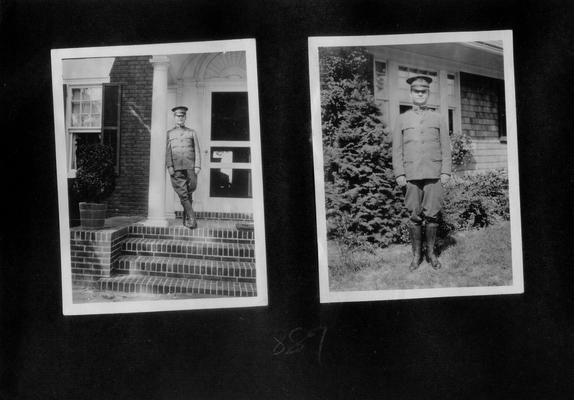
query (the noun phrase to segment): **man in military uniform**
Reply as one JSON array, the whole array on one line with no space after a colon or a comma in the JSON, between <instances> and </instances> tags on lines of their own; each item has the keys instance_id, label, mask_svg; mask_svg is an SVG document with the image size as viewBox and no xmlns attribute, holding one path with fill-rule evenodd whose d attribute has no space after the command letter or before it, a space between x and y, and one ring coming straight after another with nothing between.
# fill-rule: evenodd
<instances>
[{"instance_id":1,"label":"man in military uniform","mask_svg":"<svg viewBox=\"0 0 574 400\"><path fill-rule=\"evenodd\" d=\"M427 258L434 270L442 268L434 250L438 225L438 217L442 207L443 193L443 185L450 179L451 169L451 157L450 138L444 120L438 112L428 108L426 104L429 97L429 90L432 77L418 75L408 78L407 82L410 86L410 96L413 103L412 109L402 114L398 118L393 131L393 168L398 186L406 186L405 204L410 214L410 231L413 253L413 258L409 268L412 272L418 268L422 260L422 244L423 238L422 225L425 221L424 233L426 244Z\"/></svg>"},{"instance_id":2,"label":"man in military uniform","mask_svg":"<svg viewBox=\"0 0 574 400\"><path fill-rule=\"evenodd\" d=\"M179 198L184 209L183 216L183 222L186 227L193 229L197 227L197 223L192 205L192 195L197 186L197 175L200 170L201 161L200 150L197 135L195 131L185 126L187 107L182 106L178 106L171 109L174 113L175 122L176 126L167 132L166 167L171 178L172 185Z\"/></svg>"}]
</instances>

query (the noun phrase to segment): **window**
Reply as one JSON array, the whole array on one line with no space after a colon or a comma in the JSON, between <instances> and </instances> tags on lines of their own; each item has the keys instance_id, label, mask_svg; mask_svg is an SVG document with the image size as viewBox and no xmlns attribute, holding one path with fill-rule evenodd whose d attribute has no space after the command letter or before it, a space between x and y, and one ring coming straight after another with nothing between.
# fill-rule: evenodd
<instances>
[{"instance_id":1,"label":"window","mask_svg":"<svg viewBox=\"0 0 574 400\"><path fill-rule=\"evenodd\" d=\"M71 114L70 128L99 128L101 124L102 98L102 87L71 87Z\"/></svg>"},{"instance_id":2,"label":"window","mask_svg":"<svg viewBox=\"0 0 574 400\"><path fill-rule=\"evenodd\" d=\"M447 79L448 95L451 96L455 96L455 75L450 73L447 74Z\"/></svg>"},{"instance_id":3,"label":"window","mask_svg":"<svg viewBox=\"0 0 574 400\"><path fill-rule=\"evenodd\" d=\"M402 114L407 111L413 108L412 104L400 104L399 107L399 113ZM428 108L436 111L438 109L435 107L429 106Z\"/></svg>"},{"instance_id":4,"label":"window","mask_svg":"<svg viewBox=\"0 0 574 400\"><path fill-rule=\"evenodd\" d=\"M252 198L251 183L251 150L249 146L250 135L249 131L248 92L213 92L211 100L211 127L209 159L210 163L210 197L227 198Z\"/></svg>"},{"instance_id":5,"label":"window","mask_svg":"<svg viewBox=\"0 0 574 400\"><path fill-rule=\"evenodd\" d=\"M387 97L386 88L387 84L386 82L387 70L387 66L386 62L380 61L375 61L375 79L374 77L375 85L375 97L378 99L383 99Z\"/></svg>"},{"instance_id":6,"label":"window","mask_svg":"<svg viewBox=\"0 0 574 400\"><path fill-rule=\"evenodd\" d=\"M249 141L248 101L246 92L216 92L212 94L212 118L211 139L215 141L221 140L228 141Z\"/></svg>"},{"instance_id":7,"label":"window","mask_svg":"<svg viewBox=\"0 0 574 400\"><path fill-rule=\"evenodd\" d=\"M77 168L77 149L85 144L103 143L112 147L116 156L115 160L116 170L119 174L119 125L120 87L116 84L104 84L102 85L65 85L64 93L67 100L65 109L66 119L70 177L75 177L75 172Z\"/></svg>"}]
</instances>

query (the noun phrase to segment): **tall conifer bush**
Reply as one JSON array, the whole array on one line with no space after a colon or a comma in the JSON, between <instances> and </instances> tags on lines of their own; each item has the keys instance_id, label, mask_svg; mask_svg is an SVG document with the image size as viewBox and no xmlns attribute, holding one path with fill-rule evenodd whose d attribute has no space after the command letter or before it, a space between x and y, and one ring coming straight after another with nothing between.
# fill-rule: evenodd
<instances>
[{"instance_id":1,"label":"tall conifer bush","mask_svg":"<svg viewBox=\"0 0 574 400\"><path fill-rule=\"evenodd\" d=\"M372 94L372 60L367 52L360 48L330 48L320 50L321 84L321 101L326 203L329 235L333 238L343 239L348 245L369 242L384 246L401 240L403 236L402 221L405 216L402 193L396 186L392 168L392 146L390 129L386 126Z\"/></svg>"}]
</instances>

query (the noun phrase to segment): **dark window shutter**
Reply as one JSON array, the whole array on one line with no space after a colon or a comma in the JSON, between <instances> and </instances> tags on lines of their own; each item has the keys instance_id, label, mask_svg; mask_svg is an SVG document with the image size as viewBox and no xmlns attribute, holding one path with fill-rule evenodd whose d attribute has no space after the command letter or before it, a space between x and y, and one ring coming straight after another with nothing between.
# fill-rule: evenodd
<instances>
[{"instance_id":1,"label":"dark window shutter","mask_svg":"<svg viewBox=\"0 0 574 400\"><path fill-rule=\"evenodd\" d=\"M103 143L112 147L116 156L115 161L115 165L116 173L119 174L120 156L120 127L121 93L121 88L119 84L112 83L103 84L102 125L102 139Z\"/></svg>"}]
</instances>

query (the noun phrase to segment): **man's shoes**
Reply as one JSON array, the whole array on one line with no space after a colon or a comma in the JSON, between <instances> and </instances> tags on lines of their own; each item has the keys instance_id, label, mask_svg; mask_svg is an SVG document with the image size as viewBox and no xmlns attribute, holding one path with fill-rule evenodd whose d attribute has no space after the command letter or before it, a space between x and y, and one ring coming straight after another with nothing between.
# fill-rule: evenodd
<instances>
[{"instance_id":1,"label":"man's shoes","mask_svg":"<svg viewBox=\"0 0 574 400\"><path fill-rule=\"evenodd\" d=\"M192 202L188 199L181 202L184 209L184 226L190 229L194 229L197 228L197 223L194 212L192 206Z\"/></svg>"},{"instance_id":2,"label":"man's shoes","mask_svg":"<svg viewBox=\"0 0 574 400\"><path fill-rule=\"evenodd\" d=\"M190 229L196 229L198 225L197 222L198 221L194 218L190 217L191 218L188 218L186 226L187 227Z\"/></svg>"},{"instance_id":3,"label":"man's shoes","mask_svg":"<svg viewBox=\"0 0 574 400\"><path fill-rule=\"evenodd\" d=\"M438 270L442 267L435 252L436 234L437 236L438 224L436 223L431 223L427 222L425 230L426 248L427 258L433 269Z\"/></svg>"},{"instance_id":4,"label":"man's shoes","mask_svg":"<svg viewBox=\"0 0 574 400\"><path fill-rule=\"evenodd\" d=\"M415 224L410 224L410 234L411 242L412 246L413 258L408 269L412 272L419 268L420 264L422 260L422 226Z\"/></svg>"}]
</instances>

